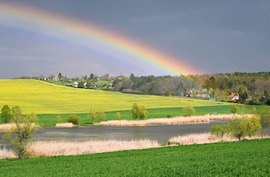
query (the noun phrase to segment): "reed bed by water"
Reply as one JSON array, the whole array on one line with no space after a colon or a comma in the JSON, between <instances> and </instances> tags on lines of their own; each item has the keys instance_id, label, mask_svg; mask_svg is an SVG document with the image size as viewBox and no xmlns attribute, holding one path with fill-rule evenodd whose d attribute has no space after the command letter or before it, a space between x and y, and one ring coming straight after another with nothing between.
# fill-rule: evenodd
<instances>
[{"instance_id":1,"label":"reed bed by water","mask_svg":"<svg viewBox=\"0 0 270 177\"><path fill-rule=\"evenodd\" d=\"M70 123L57 123L55 127L74 127L74 124Z\"/></svg>"},{"instance_id":2,"label":"reed bed by water","mask_svg":"<svg viewBox=\"0 0 270 177\"><path fill-rule=\"evenodd\" d=\"M16 157L13 151L9 149L3 148L2 150L0 147L0 159L5 159L16 158Z\"/></svg>"},{"instance_id":3,"label":"reed bed by water","mask_svg":"<svg viewBox=\"0 0 270 177\"><path fill-rule=\"evenodd\" d=\"M115 140L110 140L104 141L98 140L94 140L82 142L72 141L38 141L33 143L30 148L30 152L35 156L52 156L69 155L90 154L107 152L118 151L137 149L143 149L160 147L159 143L157 141L144 139L145 140L133 140L129 141ZM5 149L0 149L0 159L12 158L16 157L12 150L10 150L3 148Z\"/></svg>"},{"instance_id":4,"label":"reed bed by water","mask_svg":"<svg viewBox=\"0 0 270 177\"><path fill-rule=\"evenodd\" d=\"M97 125L116 126L146 126L152 124L176 124L195 123L209 123L210 119L208 117L202 116L195 116L191 117L183 117L165 118L160 118L144 120L130 120L132 121L124 120L118 120L106 121L94 124Z\"/></svg>"},{"instance_id":5,"label":"reed bed by water","mask_svg":"<svg viewBox=\"0 0 270 177\"><path fill-rule=\"evenodd\" d=\"M16 127L15 123L7 123L5 124L0 124L0 132L4 132L11 131L11 130L16 128Z\"/></svg>"},{"instance_id":6,"label":"reed bed by water","mask_svg":"<svg viewBox=\"0 0 270 177\"><path fill-rule=\"evenodd\" d=\"M78 142L64 141L58 142L60 141L44 141L34 142L32 146L31 145L31 149L35 155L40 156L51 156L68 155L89 154L107 152L118 151L136 149L142 149L160 147L160 146L157 141L149 140L134 140L130 141L112 140L105 141L93 140L94 141Z\"/></svg>"},{"instance_id":7,"label":"reed bed by water","mask_svg":"<svg viewBox=\"0 0 270 177\"><path fill-rule=\"evenodd\" d=\"M229 119L238 118L243 116L250 117L253 115L251 114L241 115L237 114L233 115L234 114L213 115L211 115L207 114L209 115L199 116L192 116L188 117L184 116L180 116L172 118L159 118L143 120L117 120L105 121L98 123L94 124L96 125L115 126L146 126L152 124L182 124L201 123L210 123L210 120L220 119L223 120Z\"/></svg>"},{"instance_id":8,"label":"reed bed by water","mask_svg":"<svg viewBox=\"0 0 270 177\"><path fill-rule=\"evenodd\" d=\"M227 142L238 141L238 139L233 137L227 136L220 137L213 135L212 135L209 133L199 133L197 134L189 134L180 136L176 136L169 139L169 142L173 142L183 144L181 145L198 144L213 143L225 141ZM255 136L251 137L246 137L243 139L254 139L269 138L269 136L264 137L258 136Z\"/></svg>"},{"instance_id":9,"label":"reed bed by water","mask_svg":"<svg viewBox=\"0 0 270 177\"><path fill-rule=\"evenodd\" d=\"M15 123L7 123L5 124L0 124L0 132L8 132L16 129L17 127ZM35 124L30 125L32 126L39 127L37 126L39 125ZM23 125L22 123L21 125Z\"/></svg>"}]
</instances>

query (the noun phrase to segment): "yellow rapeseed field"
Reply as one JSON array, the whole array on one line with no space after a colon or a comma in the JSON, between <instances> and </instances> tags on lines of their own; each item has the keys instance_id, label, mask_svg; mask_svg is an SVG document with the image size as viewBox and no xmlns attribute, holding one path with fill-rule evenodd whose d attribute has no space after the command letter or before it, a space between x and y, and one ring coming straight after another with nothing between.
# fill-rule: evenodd
<instances>
[{"instance_id":1,"label":"yellow rapeseed field","mask_svg":"<svg viewBox=\"0 0 270 177\"><path fill-rule=\"evenodd\" d=\"M198 106L211 106L224 105L228 103L221 103L213 101L196 100L192 99L171 97L155 96L145 95L125 94L117 92L73 88L52 84L44 81L34 80L12 79L5 80L0 80L0 109L6 104L11 107L16 105L22 108L24 115L33 112L37 114L51 114L74 113L87 113L91 107L100 108L106 111L125 110L129 110L134 102L142 103L147 108L183 107L187 105Z\"/></svg>"}]
</instances>

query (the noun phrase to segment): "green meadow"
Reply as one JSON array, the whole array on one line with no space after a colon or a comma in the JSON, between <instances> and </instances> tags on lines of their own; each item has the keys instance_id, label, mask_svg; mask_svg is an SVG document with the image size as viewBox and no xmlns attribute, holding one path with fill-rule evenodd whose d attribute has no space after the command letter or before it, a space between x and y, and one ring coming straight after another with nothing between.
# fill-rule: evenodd
<instances>
[{"instance_id":1,"label":"green meadow","mask_svg":"<svg viewBox=\"0 0 270 177\"><path fill-rule=\"evenodd\" d=\"M177 116L184 116L184 112L183 112L181 107L177 107L173 108L165 108L147 109L148 113L147 119L156 118L174 117ZM206 106L194 107L196 111L196 115L217 114L230 114L231 112L231 105L223 105L221 106ZM38 114L39 122L41 126L49 127L53 126L57 123L56 120L56 116L60 116L61 120L60 122L66 122L67 117L71 114ZM121 120L133 120L132 115L130 110L120 110L118 111L110 111L106 112L106 120L118 120L115 116L116 112L120 112L121 116ZM76 115L80 117L80 125L90 125L94 122L89 118L87 113L78 113L74 115ZM260 108L260 106L257 106L245 105L243 109L244 114L245 113L250 113L252 112L252 108L255 107L258 111ZM97 123L100 120L96 120Z\"/></svg>"},{"instance_id":2,"label":"green meadow","mask_svg":"<svg viewBox=\"0 0 270 177\"><path fill-rule=\"evenodd\" d=\"M0 160L0 176L88 176L174 176L270 176L270 139L262 139L260 140L245 140L238 142L227 142L210 144L196 145L184 145L173 147L167 147L150 149L125 151L73 156L46 157L18 160L19 159L7 160Z\"/></svg>"}]
</instances>

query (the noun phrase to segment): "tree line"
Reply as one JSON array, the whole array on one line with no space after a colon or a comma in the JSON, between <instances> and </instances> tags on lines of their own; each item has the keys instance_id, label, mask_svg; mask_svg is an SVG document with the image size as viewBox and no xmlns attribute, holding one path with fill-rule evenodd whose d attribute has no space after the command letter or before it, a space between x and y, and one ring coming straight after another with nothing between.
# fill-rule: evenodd
<instances>
[{"instance_id":1,"label":"tree line","mask_svg":"<svg viewBox=\"0 0 270 177\"><path fill-rule=\"evenodd\" d=\"M101 76L96 75L92 73L88 76L87 75L79 77L69 78L59 73L58 76L52 75L47 77L41 76L37 77L33 76L23 76L19 78L29 79L33 78L42 80L55 81L64 85L72 86L73 82L78 81L78 88L98 89L114 91L119 91L124 93L157 95L170 96L185 96L202 99L212 99L220 101L230 101L233 99L229 96L233 93L237 93L239 95L239 99L234 101L242 103L256 105L264 105L262 104L270 105L270 72L260 72L254 73L236 72L234 73L221 73L215 74L193 75L183 76L185 75L175 76L166 75L164 76L136 76L132 74L128 77L122 75L118 76L111 76L108 74Z\"/></svg>"}]
</instances>

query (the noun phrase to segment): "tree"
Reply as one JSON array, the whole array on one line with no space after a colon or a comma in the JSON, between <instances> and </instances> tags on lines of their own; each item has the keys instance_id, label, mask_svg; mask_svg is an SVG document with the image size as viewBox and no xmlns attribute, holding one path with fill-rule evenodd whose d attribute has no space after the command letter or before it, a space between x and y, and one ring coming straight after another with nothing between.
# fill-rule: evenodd
<instances>
[{"instance_id":1,"label":"tree","mask_svg":"<svg viewBox=\"0 0 270 177\"><path fill-rule=\"evenodd\" d=\"M61 122L61 118L58 114L55 119L55 120L57 123Z\"/></svg>"},{"instance_id":2,"label":"tree","mask_svg":"<svg viewBox=\"0 0 270 177\"><path fill-rule=\"evenodd\" d=\"M78 84L78 88L84 88L84 82L83 81L79 81Z\"/></svg>"},{"instance_id":3,"label":"tree","mask_svg":"<svg viewBox=\"0 0 270 177\"><path fill-rule=\"evenodd\" d=\"M63 80L62 79L62 74L60 73L59 72L58 77L59 81Z\"/></svg>"},{"instance_id":4,"label":"tree","mask_svg":"<svg viewBox=\"0 0 270 177\"><path fill-rule=\"evenodd\" d=\"M195 115L195 111L196 112L194 108L193 107L189 105L190 106L183 107L182 109L184 113L185 116L190 116Z\"/></svg>"},{"instance_id":5,"label":"tree","mask_svg":"<svg viewBox=\"0 0 270 177\"><path fill-rule=\"evenodd\" d=\"M228 124L229 134L233 136L234 137L238 138L239 142L241 139L241 137L248 136L253 136L257 134L261 127L260 122L260 121L259 117L252 116L254 117L250 118L244 118L246 117L240 118L236 118L232 120L230 120Z\"/></svg>"},{"instance_id":6,"label":"tree","mask_svg":"<svg viewBox=\"0 0 270 177\"><path fill-rule=\"evenodd\" d=\"M167 90L165 93L165 96L170 96L171 95L171 91Z\"/></svg>"},{"instance_id":7,"label":"tree","mask_svg":"<svg viewBox=\"0 0 270 177\"><path fill-rule=\"evenodd\" d=\"M119 120L121 119L121 114L122 113L118 112L115 114L115 118Z\"/></svg>"},{"instance_id":8,"label":"tree","mask_svg":"<svg viewBox=\"0 0 270 177\"><path fill-rule=\"evenodd\" d=\"M240 96L241 103L245 103L246 99L248 99L248 95L246 91Z\"/></svg>"},{"instance_id":9,"label":"tree","mask_svg":"<svg viewBox=\"0 0 270 177\"><path fill-rule=\"evenodd\" d=\"M148 114L148 111L147 113L146 109L144 105L137 104L139 103L134 103L132 107L131 111L133 118L137 120L139 119L141 120L146 118Z\"/></svg>"},{"instance_id":10,"label":"tree","mask_svg":"<svg viewBox=\"0 0 270 177\"><path fill-rule=\"evenodd\" d=\"M92 72L90 75L90 80L93 80L94 78L94 74Z\"/></svg>"},{"instance_id":11,"label":"tree","mask_svg":"<svg viewBox=\"0 0 270 177\"><path fill-rule=\"evenodd\" d=\"M94 124L96 120L102 121L105 120L106 116L105 112L103 110L95 108L90 108L88 113L88 117L92 119L93 124Z\"/></svg>"},{"instance_id":12,"label":"tree","mask_svg":"<svg viewBox=\"0 0 270 177\"><path fill-rule=\"evenodd\" d=\"M67 119L67 122L69 122L77 126L78 127L79 127L80 119L78 116L74 115L69 115Z\"/></svg>"},{"instance_id":13,"label":"tree","mask_svg":"<svg viewBox=\"0 0 270 177\"><path fill-rule=\"evenodd\" d=\"M231 113L235 114L237 112L238 108L238 106L234 104L231 106Z\"/></svg>"},{"instance_id":14,"label":"tree","mask_svg":"<svg viewBox=\"0 0 270 177\"><path fill-rule=\"evenodd\" d=\"M260 112L260 122L263 129L262 132L262 136L265 136L266 134L266 130L269 126L270 128L270 111L268 107L264 107Z\"/></svg>"},{"instance_id":15,"label":"tree","mask_svg":"<svg viewBox=\"0 0 270 177\"><path fill-rule=\"evenodd\" d=\"M225 124L221 124L223 125L213 125L211 128L211 132L209 132L213 135L220 136L222 137L226 134L228 134L228 126Z\"/></svg>"},{"instance_id":16,"label":"tree","mask_svg":"<svg viewBox=\"0 0 270 177\"><path fill-rule=\"evenodd\" d=\"M4 123L9 123L11 119L11 111L8 105L4 105L1 111L1 116L3 124Z\"/></svg>"},{"instance_id":17,"label":"tree","mask_svg":"<svg viewBox=\"0 0 270 177\"><path fill-rule=\"evenodd\" d=\"M17 155L19 159L21 159L29 156L30 155L29 148L31 144L32 140L33 132L37 130L38 126L37 125L38 117L33 113L27 116L23 116L20 107L16 106L12 108L12 112L13 122L15 123L16 127L12 132L6 133L3 137L4 141L5 140L13 145L15 154Z\"/></svg>"}]
</instances>

